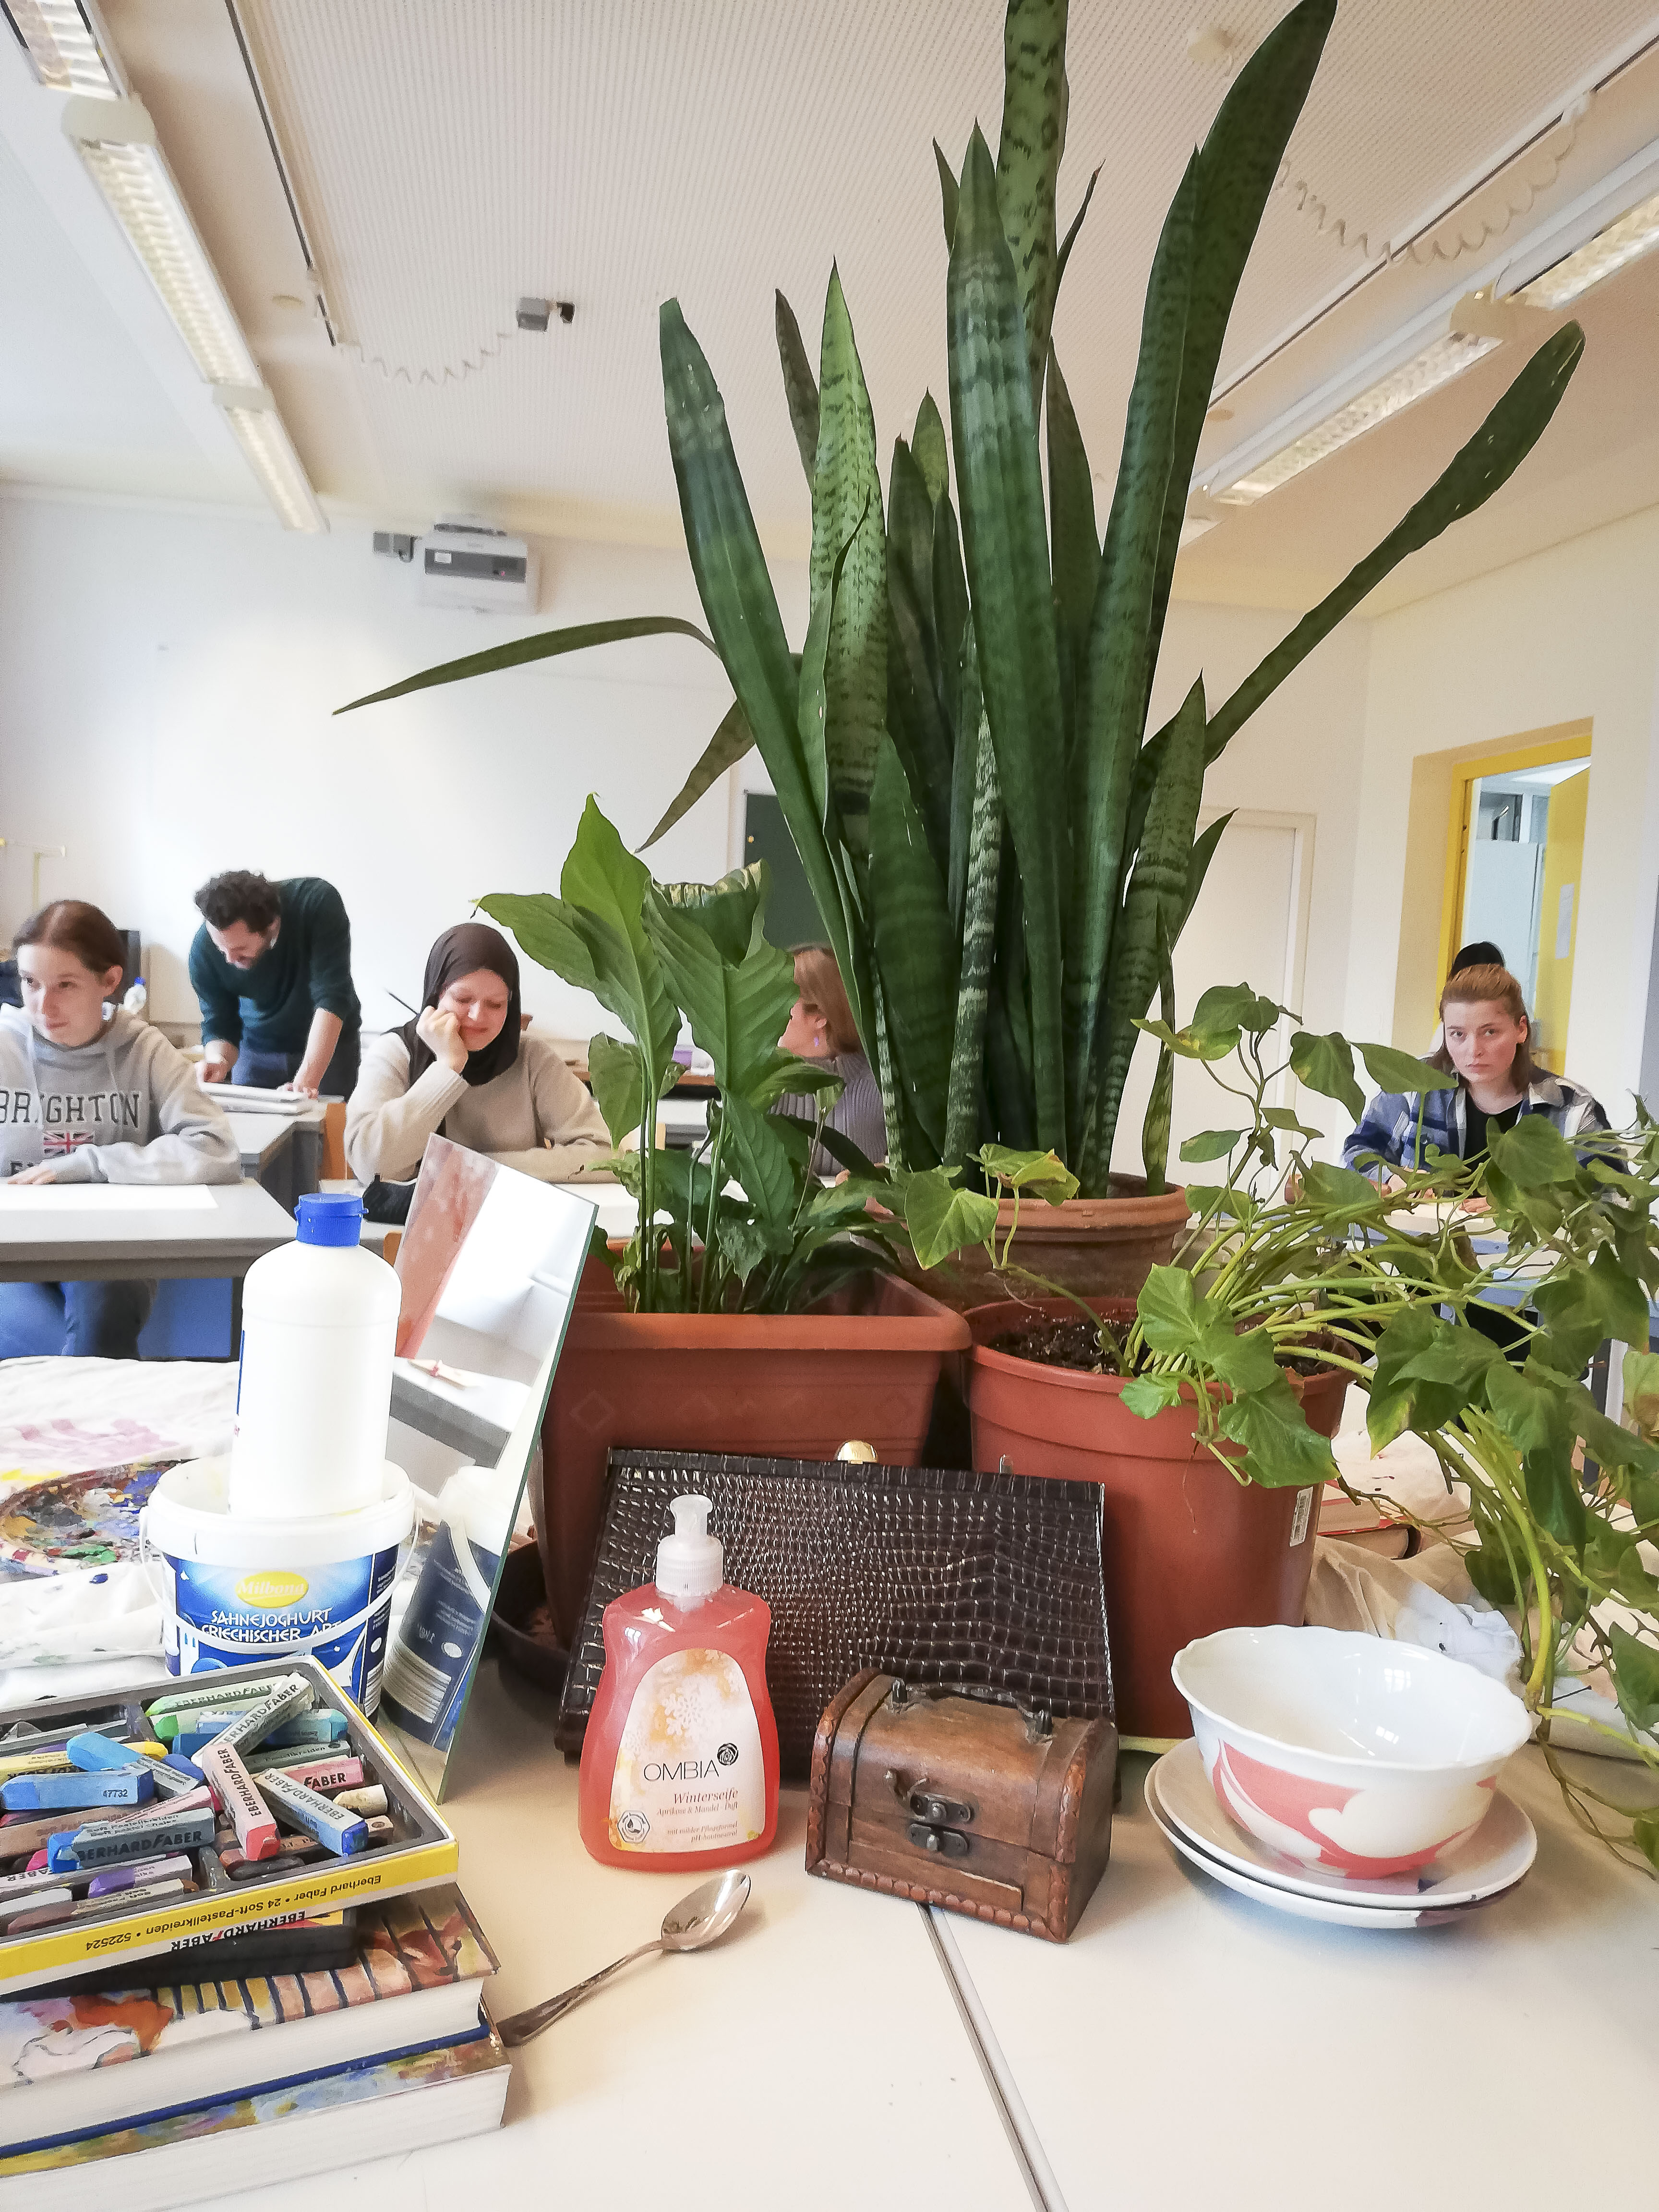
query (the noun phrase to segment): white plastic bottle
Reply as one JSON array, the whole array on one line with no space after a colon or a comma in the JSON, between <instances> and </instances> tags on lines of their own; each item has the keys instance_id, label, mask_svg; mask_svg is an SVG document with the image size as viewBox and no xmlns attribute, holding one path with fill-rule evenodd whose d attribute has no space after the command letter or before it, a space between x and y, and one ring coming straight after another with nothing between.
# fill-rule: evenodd
<instances>
[{"instance_id":1,"label":"white plastic bottle","mask_svg":"<svg viewBox=\"0 0 1659 2212\"><path fill-rule=\"evenodd\" d=\"M490 1612L495 1574L511 1539L521 1484L518 1471L464 1466L449 1477L439 1502L440 1520L416 1584L398 1624L384 1680L383 1697L391 1716L406 1733L442 1747L451 1741L471 1662Z\"/></svg>"},{"instance_id":2,"label":"white plastic bottle","mask_svg":"<svg viewBox=\"0 0 1659 2212\"><path fill-rule=\"evenodd\" d=\"M139 975L124 995L121 1004L125 1011L141 1018L146 1016L148 1003L148 994L144 978Z\"/></svg>"},{"instance_id":3,"label":"white plastic bottle","mask_svg":"<svg viewBox=\"0 0 1659 2212\"><path fill-rule=\"evenodd\" d=\"M228 1503L232 1516L279 1520L356 1510L379 1501L384 1486L387 1424L400 1296L400 1283L392 1267L361 1245L362 1202L355 1194L303 1195L297 1203L297 1240L256 1261L246 1277L238 1395L230 1465Z\"/></svg>"}]
</instances>

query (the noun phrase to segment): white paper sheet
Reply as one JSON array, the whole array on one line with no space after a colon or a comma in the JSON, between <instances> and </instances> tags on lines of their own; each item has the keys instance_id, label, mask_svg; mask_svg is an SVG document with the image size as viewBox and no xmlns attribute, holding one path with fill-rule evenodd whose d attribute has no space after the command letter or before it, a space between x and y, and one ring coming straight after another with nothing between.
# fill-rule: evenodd
<instances>
[{"instance_id":1,"label":"white paper sheet","mask_svg":"<svg viewBox=\"0 0 1659 2212\"><path fill-rule=\"evenodd\" d=\"M21 1210L80 1213L213 1212L215 1204L210 1188L204 1185L18 1184L0 1182L0 1223L9 1212Z\"/></svg>"}]
</instances>

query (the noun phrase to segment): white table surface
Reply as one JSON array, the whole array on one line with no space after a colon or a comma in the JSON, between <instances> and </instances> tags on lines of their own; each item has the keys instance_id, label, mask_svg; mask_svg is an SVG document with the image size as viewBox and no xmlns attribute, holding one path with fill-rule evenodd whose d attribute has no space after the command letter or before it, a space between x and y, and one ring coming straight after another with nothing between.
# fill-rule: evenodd
<instances>
[{"instance_id":1,"label":"white table surface","mask_svg":"<svg viewBox=\"0 0 1659 2212\"><path fill-rule=\"evenodd\" d=\"M255 1181L231 1184L179 1187L191 1194L175 1206L133 1210L123 1207L117 1194L107 1210L83 1202L80 1186L71 1187L76 1201L58 1216L33 1202L9 1211L0 1192L0 1281L240 1275L263 1254L294 1238L294 1218ZM204 1209L199 1200L204 1188L211 1203Z\"/></svg>"},{"instance_id":2,"label":"white table surface","mask_svg":"<svg viewBox=\"0 0 1659 2212\"><path fill-rule=\"evenodd\" d=\"M1514 1893L1444 1928L1378 1934L1294 1918L1234 1894L1185 1866L1156 1830L1141 1799L1148 1758L1128 1754L1109 1869L1070 1943L1057 1950L953 1916L948 1928L1054 2179L1049 2202L1078 2212L1217 2212L1221 2206L1287 2212L1433 2212L1522 2201L1597 2208L1659 2197L1649 2121L1659 2073L1659 1882L1621 1867L1572 1826L1537 1752L1511 1760L1502 1783L1539 1828L1538 1861ZM1606 1782L1636 1770L1588 1761Z\"/></svg>"},{"instance_id":3,"label":"white table surface","mask_svg":"<svg viewBox=\"0 0 1659 2212\"><path fill-rule=\"evenodd\" d=\"M749 1865L756 1893L732 1935L706 1954L641 1960L515 2056L501 2130L329 2176L326 2200L359 2212L500 2212L662 2201L690 2212L861 2212L861 2208L948 2207L951 2212L1029 2212L1030 2200L919 1911L804 1875L805 1791L787 1790L774 1851ZM490 2002L504 2015L580 1980L653 1935L665 1910L708 1875L660 1875L602 1867L587 1858L575 1830L576 1776L551 1743L551 1699L486 1662L463 1731L457 1789L444 1809L461 1843L460 1882L501 1963ZM212 2201L226 2212L289 2212L314 2184L287 2182Z\"/></svg>"},{"instance_id":4,"label":"white table surface","mask_svg":"<svg viewBox=\"0 0 1659 2212\"><path fill-rule=\"evenodd\" d=\"M243 1173L256 1175L291 1141L300 1119L267 1113L240 1113L228 1111L226 1116L238 1146Z\"/></svg>"}]
</instances>

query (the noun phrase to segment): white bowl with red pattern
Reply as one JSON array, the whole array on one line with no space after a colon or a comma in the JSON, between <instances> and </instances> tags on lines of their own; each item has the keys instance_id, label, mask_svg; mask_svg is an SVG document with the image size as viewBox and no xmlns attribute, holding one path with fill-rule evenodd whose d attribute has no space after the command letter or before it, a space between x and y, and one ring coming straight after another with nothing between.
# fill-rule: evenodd
<instances>
[{"instance_id":1,"label":"white bowl with red pattern","mask_svg":"<svg viewBox=\"0 0 1659 2212\"><path fill-rule=\"evenodd\" d=\"M1437 1652L1361 1633L1314 1627L1268 1626L1228 1629L1189 1644L1176 1656L1171 1675L1188 1705L1203 1764L1221 1808L1252 1837L1303 1868L1343 1875L1382 1875L1416 1869L1473 1834L1490 1808L1500 1769L1531 1735L1532 1719L1522 1700L1489 1675Z\"/></svg>"}]
</instances>

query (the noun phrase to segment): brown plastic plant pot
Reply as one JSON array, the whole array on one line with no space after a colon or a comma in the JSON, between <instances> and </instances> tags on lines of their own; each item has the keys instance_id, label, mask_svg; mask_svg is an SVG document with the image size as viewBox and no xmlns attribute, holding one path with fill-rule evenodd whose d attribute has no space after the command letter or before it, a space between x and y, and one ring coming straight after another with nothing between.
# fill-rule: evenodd
<instances>
[{"instance_id":1,"label":"brown plastic plant pot","mask_svg":"<svg viewBox=\"0 0 1659 2212\"><path fill-rule=\"evenodd\" d=\"M1318 1489L1267 1488L1237 1482L1197 1438L1196 1399L1144 1420L1121 1406L1122 1379L1041 1364L988 1349L988 1340L1043 1316L1065 1318L1075 1312L1063 1299L983 1305L966 1316L975 1342L967 1361L974 1468L1099 1484L1103 1493L1104 1580L1117 1723L1123 1736L1168 1738L1191 1735L1190 1713L1170 1677L1171 1660L1188 1641L1230 1626L1301 1624L1318 1528ZM1346 1376L1329 1369L1309 1377L1288 1373L1316 1432L1332 1437L1340 1419ZM1127 1325L1135 1312L1130 1301L1093 1298L1088 1303L1110 1320Z\"/></svg>"},{"instance_id":2,"label":"brown plastic plant pot","mask_svg":"<svg viewBox=\"0 0 1659 2212\"><path fill-rule=\"evenodd\" d=\"M1012 1262L1085 1297L1135 1297L1154 1265L1169 1264L1189 1217L1185 1190L1177 1188L1156 1196L1146 1195L1144 1177L1113 1175L1113 1195L1104 1199L1073 1199L1054 1207L1030 1196L1020 1200L1018 1227L1010 1256ZM918 1277L933 1294L959 1310L968 1310L1005 1292L1006 1282L994 1273L983 1250L975 1247ZM1015 1218L1012 1200L1004 1200L999 1207L998 1251Z\"/></svg>"},{"instance_id":3,"label":"brown plastic plant pot","mask_svg":"<svg viewBox=\"0 0 1659 2212\"><path fill-rule=\"evenodd\" d=\"M869 1443L881 1463L910 1467L920 1461L943 1358L969 1346L967 1322L905 1280L872 1275L817 1310L799 1316L644 1315L627 1312L599 1278L585 1276L559 1361L543 1428L544 1485L532 1501L554 1628L568 1645L578 1632L598 1546L608 1451L626 1445L818 1461L831 1459L849 1439Z\"/></svg>"}]
</instances>

